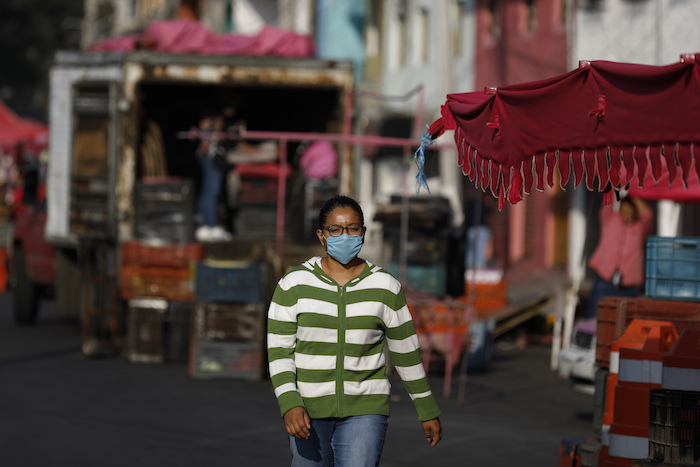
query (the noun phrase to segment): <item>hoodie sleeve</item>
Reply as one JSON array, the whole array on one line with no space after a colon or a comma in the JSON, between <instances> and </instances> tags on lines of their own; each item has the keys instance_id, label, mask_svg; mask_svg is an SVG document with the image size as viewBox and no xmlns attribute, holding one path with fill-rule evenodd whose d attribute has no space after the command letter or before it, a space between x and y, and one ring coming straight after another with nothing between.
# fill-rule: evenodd
<instances>
[{"instance_id":1,"label":"hoodie sleeve","mask_svg":"<svg viewBox=\"0 0 700 467\"><path fill-rule=\"evenodd\" d=\"M394 365L418 413L418 419L422 422L437 418L441 413L429 386L420 354L419 343L412 318L403 291L399 290L397 294L392 294L387 302L389 319L385 320L387 344Z\"/></svg>"},{"instance_id":2,"label":"hoodie sleeve","mask_svg":"<svg viewBox=\"0 0 700 467\"><path fill-rule=\"evenodd\" d=\"M267 346L269 371L276 396L282 416L292 408L305 405L297 388L297 375L294 357L296 345L297 331L297 298L292 287L287 286L284 277L278 284L272 298L268 312L268 323Z\"/></svg>"}]
</instances>

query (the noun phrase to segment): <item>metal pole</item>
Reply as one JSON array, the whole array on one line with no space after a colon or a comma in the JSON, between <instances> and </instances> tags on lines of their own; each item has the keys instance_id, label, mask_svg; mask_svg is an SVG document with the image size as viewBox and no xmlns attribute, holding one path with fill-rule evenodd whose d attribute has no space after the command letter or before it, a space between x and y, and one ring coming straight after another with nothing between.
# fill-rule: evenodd
<instances>
[{"instance_id":1,"label":"metal pole","mask_svg":"<svg viewBox=\"0 0 700 467\"><path fill-rule=\"evenodd\" d=\"M287 139L279 139L279 158L280 164L278 176L277 210L276 223L276 250L275 254L278 262L278 266L283 270L283 266L282 262L283 258L284 233L285 221L285 210L287 167Z\"/></svg>"}]
</instances>

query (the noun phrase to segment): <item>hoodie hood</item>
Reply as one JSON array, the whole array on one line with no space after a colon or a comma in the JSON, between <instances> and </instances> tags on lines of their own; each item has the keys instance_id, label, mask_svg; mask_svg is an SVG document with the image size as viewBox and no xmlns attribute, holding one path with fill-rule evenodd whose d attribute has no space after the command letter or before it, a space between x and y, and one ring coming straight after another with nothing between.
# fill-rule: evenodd
<instances>
[{"instance_id":1,"label":"hoodie hood","mask_svg":"<svg viewBox=\"0 0 700 467\"><path fill-rule=\"evenodd\" d=\"M337 285L336 281L333 279L323 271L321 263L322 258L317 256L311 258L303 263L302 266L310 271L321 280L330 284ZM355 277L349 281L346 285L355 285L365 278L381 270L382 268L366 260L363 260L365 264L363 270Z\"/></svg>"}]
</instances>

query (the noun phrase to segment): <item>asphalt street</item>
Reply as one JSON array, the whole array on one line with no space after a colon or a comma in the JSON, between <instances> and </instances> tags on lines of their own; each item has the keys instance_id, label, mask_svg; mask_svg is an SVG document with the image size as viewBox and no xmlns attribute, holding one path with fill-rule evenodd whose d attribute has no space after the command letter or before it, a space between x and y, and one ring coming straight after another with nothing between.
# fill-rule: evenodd
<instances>
[{"instance_id":1,"label":"asphalt street","mask_svg":"<svg viewBox=\"0 0 700 467\"><path fill-rule=\"evenodd\" d=\"M0 294L0 465L7 467L87 466L113 467L132 466L283 466L291 463L286 436L269 381L256 382L196 380L189 375L185 364L134 364L121 357L84 359L80 351L80 335L76 322L56 318L51 301L42 301L38 324L20 328L11 321L11 294ZM394 401L381 466L558 466L560 440L592 436L593 397L573 391L549 368L550 348L544 345L532 345L523 350L498 346L488 370L467 375L463 404L457 403L458 379L454 378L449 398L444 397L441 372L431 372L431 384L441 407L444 439L436 448L427 447L416 413L399 380L393 382Z\"/></svg>"}]
</instances>

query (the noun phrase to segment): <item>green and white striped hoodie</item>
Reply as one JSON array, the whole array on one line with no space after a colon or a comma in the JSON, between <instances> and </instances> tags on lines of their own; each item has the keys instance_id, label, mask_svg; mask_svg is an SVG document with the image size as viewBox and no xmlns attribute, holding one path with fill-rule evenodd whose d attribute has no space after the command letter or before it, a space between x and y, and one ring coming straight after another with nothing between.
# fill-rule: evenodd
<instances>
[{"instance_id":1,"label":"green and white striped hoodie","mask_svg":"<svg viewBox=\"0 0 700 467\"><path fill-rule=\"evenodd\" d=\"M278 282L268 313L268 357L270 374L282 415L293 407L304 406L311 418L343 417L370 414L390 415L390 384L386 375L384 347L386 342L396 370L415 405L420 421L432 420L441 414L430 390L421 360L418 341L412 319L400 283L388 272L368 262L361 273L342 287L322 270L320 257L313 257L288 273Z\"/></svg>"}]
</instances>

